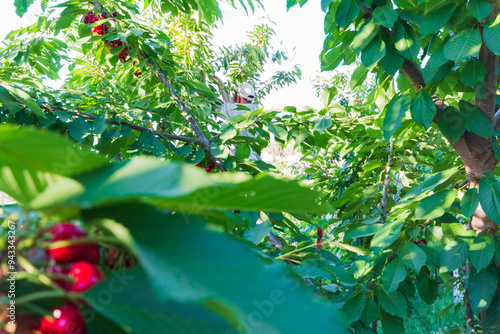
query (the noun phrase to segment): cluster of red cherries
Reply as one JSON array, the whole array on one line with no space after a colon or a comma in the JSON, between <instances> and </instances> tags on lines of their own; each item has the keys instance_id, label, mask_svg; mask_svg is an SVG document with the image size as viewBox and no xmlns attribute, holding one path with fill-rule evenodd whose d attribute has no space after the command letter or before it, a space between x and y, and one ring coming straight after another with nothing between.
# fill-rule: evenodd
<instances>
[{"instance_id":1,"label":"cluster of red cherries","mask_svg":"<svg viewBox=\"0 0 500 334\"><path fill-rule=\"evenodd\" d=\"M53 281L67 291L82 293L88 290L98 283L104 276L100 269L96 266L100 261L100 247L95 243L78 243L67 246L47 249L46 253L49 258L53 260L56 264L50 265L46 268L46 272L53 276ZM86 328L85 321L78 307L72 303L68 303L51 311L52 317L47 316L42 319L39 330L41 334L52 334L67 333L69 329L83 334L86 333ZM50 231L53 242L60 241L71 240L88 237L88 235L81 227L71 223L63 223L55 225Z\"/></svg>"},{"instance_id":2,"label":"cluster of red cherries","mask_svg":"<svg viewBox=\"0 0 500 334\"><path fill-rule=\"evenodd\" d=\"M318 239L317 237L316 244L316 248L318 249L322 249L323 242L322 244L323 231L321 227L319 226L316 227L316 232Z\"/></svg>"},{"instance_id":3,"label":"cluster of red cherries","mask_svg":"<svg viewBox=\"0 0 500 334\"><path fill-rule=\"evenodd\" d=\"M101 14L101 18L97 16L90 10L84 17L83 22L88 24L97 22L101 19L105 19L110 16L105 12ZM101 36L107 33L110 27L105 23L97 26L92 27L91 30L94 33ZM122 51L118 54L118 58L124 63L129 61L128 46L125 45ZM124 45L124 43L118 39L111 41L105 41L108 47L108 49L111 48L119 47ZM135 71L134 74L137 77L143 74L139 71ZM111 14L112 17L116 18L118 15L116 11Z\"/></svg>"},{"instance_id":4,"label":"cluster of red cherries","mask_svg":"<svg viewBox=\"0 0 500 334\"><path fill-rule=\"evenodd\" d=\"M410 241L416 245L419 244L427 244L426 240L424 239L420 239L422 240L412 240Z\"/></svg>"},{"instance_id":5,"label":"cluster of red cherries","mask_svg":"<svg viewBox=\"0 0 500 334\"><path fill-rule=\"evenodd\" d=\"M91 11L89 11L86 16L84 16L83 22L88 24L97 22L99 20L108 18L108 15L105 13L101 14L101 19L97 16ZM96 26L92 27L91 30L94 34L95 33L100 36L107 33L109 28L107 24L103 22L103 24ZM115 17L117 16L117 12L113 12L112 16Z\"/></svg>"},{"instance_id":6,"label":"cluster of red cherries","mask_svg":"<svg viewBox=\"0 0 500 334\"><path fill-rule=\"evenodd\" d=\"M215 163L211 162L207 165L209 166L204 167L204 168L207 173L210 173L212 169L216 168L215 167ZM196 166L201 167L203 167L202 164L203 163L197 163Z\"/></svg>"}]
</instances>

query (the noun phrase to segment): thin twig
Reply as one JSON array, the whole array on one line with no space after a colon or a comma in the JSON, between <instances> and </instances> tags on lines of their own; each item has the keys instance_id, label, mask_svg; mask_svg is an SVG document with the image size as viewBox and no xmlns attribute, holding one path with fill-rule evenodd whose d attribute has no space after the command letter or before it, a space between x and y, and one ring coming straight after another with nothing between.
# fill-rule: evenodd
<instances>
[{"instance_id":1,"label":"thin twig","mask_svg":"<svg viewBox=\"0 0 500 334\"><path fill-rule=\"evenodd\" d=\"M384 192L382 200L382 214L384 218L384 222L387 214L387 204L389 192L390 173L391 169L391 162L393 149L393 145L391 141L389 144L388 156L388 160L385 171L384 190Z\"/></svg>"},{"instance_id":2,"label":"thin twig","mask_svg":"<svg viewBox=\"0 0 500 334\"><path fill-rule=\"evenodd\" d=\"M174 135L158 131L152 129L126 122L118 121L106 118L105 119L105 123L122 126L127 126L135 130L143 132L150 132L156 135L164 137L168 139L191 143L199 144L198 139L189 137ZM80 116L86 119L96 120L97 116L89 114L84 113L79 111L72 111L59 107L52 107L42 106L43 109L48 110L60 110L71 114Z\"/></svg>"}]
</instances>

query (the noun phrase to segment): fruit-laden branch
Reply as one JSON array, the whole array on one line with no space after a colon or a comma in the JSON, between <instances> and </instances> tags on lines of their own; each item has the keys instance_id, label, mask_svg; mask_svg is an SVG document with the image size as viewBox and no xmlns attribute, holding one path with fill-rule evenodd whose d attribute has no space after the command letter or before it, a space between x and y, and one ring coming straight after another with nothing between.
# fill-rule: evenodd
<instances>
[{"instance_id":1,"label":"fruit-laden branch","mask_svg":"<svg viewBox=\"0 0 500 334\"><path fill-rule=\"evenodd\" d=\"M146 64L153 70L155 74L166 88L177 103L180 109L183 116L185 117L196 136L198 140L198 144L204 149L205 153L209 156L210 160L214 162L221 172L226 170L221 160L213 155L210 146L211 142L207 139L197 124L195 119L191 115L189 111L184 102L180 99L171 83L168 80L155 65L152 61L146 58L144 54L139 54L140 57L147 59Z\"/></svg>"},{"instance_id":2,"label":"fruit-laden branch","mask_svg":"<svg viewBox=\"0 0 500 334\"><path fill-rule=\"evenodd\" d=\"M105 121L108 124L123 126L127 126L135 130L142 132L150 132L156 135L164 137L171 140L176 140L189 143L200 144L198 139L189 137L174 135L158 131L152 129L126 122L118 121L106 118ZM97 116L77 111L70 111L66 109L59 107L52 107L42 106L42 108L48 111L53 110L59 110L75 115L77 115L86 119L95 120Z\"/></svg>"}]
</instances>

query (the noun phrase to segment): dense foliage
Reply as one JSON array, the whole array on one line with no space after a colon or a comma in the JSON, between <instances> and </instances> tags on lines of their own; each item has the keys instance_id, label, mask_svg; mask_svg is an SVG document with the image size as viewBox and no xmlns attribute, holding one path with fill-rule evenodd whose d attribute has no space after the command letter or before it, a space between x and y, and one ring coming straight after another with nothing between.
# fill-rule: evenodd
<instances>
[{"instance_id":1,"label":"dense foliage","mask_svg":"<svg viewBox=\"0 0 500 334\"><path fill-rule=\"evenodd\" d=\"M220 70L233 80L229 87L249 80L263 91L293 82L301 74L298 69L263 83L261 75L265 62L285 60L287 55L268 46L273 33L270 25L256 25L247 44L227 47L218 54L210 45L212 26L221 16L216 0L146 0L58 1L43 0L38 23L10 33L0 57L0 189L14 198L18 204L3 207L2 240L2 290L10 291L10 271L16 271L15 297L0 295L0 303L15 305L18 324L23 319L28 333L41 324L42 333L62 332L67 319L80 332L141 333L145 332L212 333L344 333L402 333L419 300L431 305L456 285L467 291L462 303L447 305L438 315L465 309L466 319L448 331L495 333L500 327L498 283L500 204L500 184L497 177L498 129L493 128L498 85L498 57L500 53L499 4L482 0L450 1L322 0L326 35L321 60L322 71L331 71L354 63L355 70L347 77L335 73L331 82L321 82L322 110L298 110L292 106L278 111L256 110L223 122L218 116L219 92L212 74ZM297 181L278 177L272 165L248 159L251 148L258 153L273 139L281 144L298 146L307 168ZM47 79L57 79L66 64L70 72L61 89L47 87ZM15 1L20 16L33 1ZM239 2L248 11L261 3L249 0ZM303 5L308 0L287 0L286 6ZM257 134L256 138L238 135L243 129Z\"/></svg>"}]
</instances>

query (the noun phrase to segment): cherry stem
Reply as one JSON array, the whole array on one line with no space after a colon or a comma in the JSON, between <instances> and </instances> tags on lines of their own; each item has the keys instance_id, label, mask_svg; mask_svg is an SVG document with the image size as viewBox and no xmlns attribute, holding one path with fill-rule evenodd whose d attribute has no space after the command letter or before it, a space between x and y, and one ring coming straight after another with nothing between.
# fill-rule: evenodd
<instances>
[{"instance_id":1,"label":"cherry stem","mask_svg":"<svg viewBox=\"0 0 500 334\"><path fill-rule=\"evenodd\" d=\"M98 236L100 237L84 237L67 240L63 240L52 242L47 242L42 244L41 247L51 249L55 248L66 247L78 244L95 243L101 242L120 243L120 241L114 237Z\"/></svg>"},{"instance_id":2,"label":"cherry stem","mask_svg":"<svg viewBox=\"0 0 500 334\"><path fill-rule=\"evenodd\" d=\"M51 298L68 298L74 300L80 299L82 295L75 293L70 293L63 291L52 290L48 291L42 291L36 292L20 297L16 298L16 305L20 305L36 300Z\"/></svg>"}]
</instances>

